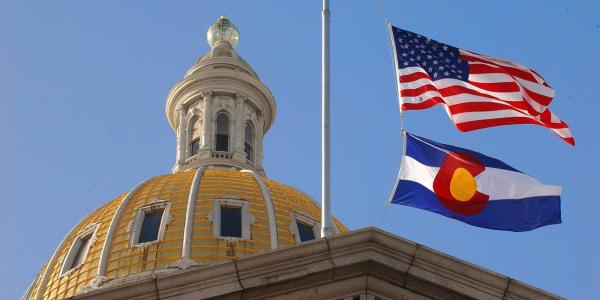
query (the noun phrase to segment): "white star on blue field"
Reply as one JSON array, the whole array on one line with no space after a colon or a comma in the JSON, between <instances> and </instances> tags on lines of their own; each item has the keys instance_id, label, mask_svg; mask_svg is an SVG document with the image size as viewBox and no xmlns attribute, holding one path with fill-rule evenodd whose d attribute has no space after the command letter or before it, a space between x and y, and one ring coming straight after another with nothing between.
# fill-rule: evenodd
<instances>
[{"instance_id":1,"label":"white star on blue field","mask_svg":"<svg viewBox=\"0 0 600 300\"><path fill-rule=\"evenodd\" d=\"M468 79L468 62L460 59L460 54L458 48L441 43L421 35L397 28L394 28L397 38L395 42L396 48L398 52L398 61L402 67L421 67L434 80L446 78L452 78L462 80Z\"/></svg>"}]
</instances>

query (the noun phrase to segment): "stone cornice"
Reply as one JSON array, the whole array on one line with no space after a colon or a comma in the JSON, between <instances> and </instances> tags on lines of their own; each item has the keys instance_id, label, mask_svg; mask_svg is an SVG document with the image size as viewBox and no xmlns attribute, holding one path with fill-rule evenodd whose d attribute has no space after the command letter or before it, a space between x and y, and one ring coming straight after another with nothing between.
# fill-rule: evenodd
<instances>
[{"instance_id":1,"label":"stone cornice","mask_svg":"<svg viewBox=\"0 0 600 300\"><path fill-rule=\"evenodd\" d=\"M165 109L167 118L172 128L176 127L176 109L178 101L182 101L181 96L185 94L186 90L191 87L202 89L200 90L209 89L213 91L217 91L221 88L226 91L234 91L243 94L249 94L256 97L249 97L254 101L264 101L264 103L255 103L260 107L264 107L265 119L266 120L264 131L266 133L274 121L276 113L276 104L273 96L267 86L263 84L260 80L247 74L231 70L223 69L216 69L209 72L200 72L186 77L182 80L176 83L171 89L167 97L166 105Z\"/></svg>"},{"instance_id":2,"label":"stone cornice","mask_svg":"<svg viewBox=\"0 0 600 300\"><path fill-rule=\"evenodd\" d=\"M263 168L258 168L254 165L249 163L242 163L238 161L230 159L218 158L200 158L196 159L192 158L185 161L181 166L176 163L172 170L174 172L187 171L185 170L194 169L202 166L225 167L231 167L235 169L244 170L244 169L251 170L255 171L264 176L267 175L266 174Z\"/></svg>"},{"instance_id":3,"label":"stone cornice","mask_svg":"<svg viewBox=\"0 0 600 300\"><path fill-rule=\"evenodd\" d=\"M502 275L482 268L375 228L367 228L286 248L282 248L220 264L190 268L186 270L140 274L139 276L107 282L99 288L74 297L74 299L142 299L163 298L201 299L226 296L233 298L275 298L320 299L339 298L367 291L387 298L444 299L562 299L557 296Z\"/></svg>"},{"instance_id":4,"label":"stone cornice","mask_svg":"<svg viewBox=\"0 0 600 300\"><path fill-rule=\"evenodd\" d=\"M245 72L253 76L258 78L258 75L246 61L241 58L236 58L221 56L217 56L219 57L202 58L195 64L186 72L185 77L198 72L202 72L206 71L201 69L212 66L225 65L229 65L237 67L241 69Z\"/></svg>"}]
</instances>

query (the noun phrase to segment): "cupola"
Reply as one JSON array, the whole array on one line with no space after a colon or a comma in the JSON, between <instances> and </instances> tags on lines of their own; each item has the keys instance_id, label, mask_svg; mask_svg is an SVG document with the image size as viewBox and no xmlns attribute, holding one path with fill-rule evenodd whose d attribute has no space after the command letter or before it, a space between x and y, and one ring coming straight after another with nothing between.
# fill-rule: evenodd
<instances>
[{"instance_id":1,"label":"cupola","mask_svg":"<svg viewBox=\"0 0 600 300\"><path fill-rule=\"evenodd\" d=\"M274 121L276 108L274 98L267 86L261 82L257 74L246 61L241 58L234 48L239 42L240 34L234 24L226 17L222 16L207 30L207 41L211 49L190 68L182 80L176 83L167 97L166 110L167 118L177 137L176 163L173 169L174 173L204 166L255 170L264 176L263 161L263 137Z\"/></svg>"}]
</instances>

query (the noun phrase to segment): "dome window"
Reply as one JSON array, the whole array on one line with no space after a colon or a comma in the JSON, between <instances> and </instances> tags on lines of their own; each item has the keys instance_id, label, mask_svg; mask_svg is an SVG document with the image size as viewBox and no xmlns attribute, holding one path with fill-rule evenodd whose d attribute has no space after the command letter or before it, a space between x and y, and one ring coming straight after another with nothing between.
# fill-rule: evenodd
<instances>
[{"instance_id":1,"label":"dome window","mask_svg":"<svg viewBox=\"0 0 600 300\"><path fill-rule=\"evenodd\" d=\"M192 140L191 139L190 146L190 157L195 155L198 154L199 146L200 145L199 138L197 138Z\"/></svg>"},{"instance_id":2,"label":"dome window","mask_svg":"<svg viewBox=\"0 0 600 300\"><path fill-rule=\"evenodd\" d=\"M188 140L190 141L189 146L189 155L190 157L194 156L199 153L198 152L200 147L200 139L203 130L202 125L200 118L196 117L191 120L190 129L189 128L190 135Z\"/></svg>"},{"instance_id":3,"label":"dome window","mask_svg":"<svg viewBox=\"0 0 600 300\"><path fill-rule=\"evenodd\" d=\"M297 222L298 234L300 238L300 241L303 242L316 239L315 238L315 234L313 230L313 227L308 225L301 222Z\"/></svg>"},{"instance_id":4,"label":"dome window","mask_svg":"<svg viewBox=\"0 0 600 300\"><path fill-rule=\"evenodd\" d=\"M84 263L91 245L95 238L95 234L98 226L95 224L90 226L77 236L73 242L68 252L64 259L63 264L61 271L61 275L65 275L78 267Z\"/></svg>"},{"instance_id":5,"label":"dome window","mask_svg":"<svg viewBox=\"0 0 600 300\"><path fill-rule=\"evenodd\" d=\"M240 207L221 206L221 216L220 225L221 229L220 236L234 237L241 238L242 234L242 208Z\"/></svg>"},{"instance_id":6,"label":"dome window","mask_svg":"<svg viewBox=\"0 0 600 300\"><path fill-rule=\"evenodd\" d=\"M245 136L244 151L246 155L246 159L252 162L254 162L254 128L253 124L249 121L247 121L245 127Z\"/></svg>"},{"instance_id":7,"label":"dome window","mask_svg":"<svg viewBox=\"0 0 600 300\"><path fill-rule=\"evenodd\" d=\"M170 207L169 203L163 201L161 202L157 201L148 205L143 206L138 209L131 227L131 238L130 242L132 246L144 246L148 244L157 242L163 238L166 225L167 222L168 224L169 216L168 212Z\"/></svg>"},{"instance_id":8,"label":"dome window","mask_svg":"<svg viewBox=\"0 0 600 300\"><path fill-rule=\"evenodd\" d=\"M295 236L298 243L300 243L316 239L319 235L320 225L319 223L301 214L296 213L292 213L291 224L291 229Z\"/></svg>"},{"instance_id":9,"label":"dome window","mask_svg":"<svg viewBox=\"0 0 600 300\"><path fill-rule=\"evenodd\" d=\"M247 201L230 199L216 199L214 205L212 218L213 224L213 232L215 236L227 239L249 239L250 235L250 219L249 204Z\"/></svg>"},{"instance_id":10,"label":"dome window","mask_svg":"<svg viewBox=\"0 0 600 300\"><path fill-rule=\"evenodd\" d=\"M222 112L218 114L216 121L216 139L215 151L229 152L229 117L226 113Z\"/></svg>"}]
</instances>

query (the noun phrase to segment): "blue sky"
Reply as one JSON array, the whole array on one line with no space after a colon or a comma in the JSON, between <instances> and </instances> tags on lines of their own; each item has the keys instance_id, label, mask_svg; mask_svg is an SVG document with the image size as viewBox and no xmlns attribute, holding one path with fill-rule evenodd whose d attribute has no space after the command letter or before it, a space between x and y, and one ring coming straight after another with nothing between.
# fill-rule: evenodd
<instances>
[{"instance_id":1,"label":"blue sky","mask_svg":"<svg viewBox=\"0 0 600 300\"><path fill-rule=\"evenodd\" d=\"M0 153L0 269L0 299L18 298L67 232L87 213L147 178L169 172L175 160L175 137L164 116L165 97L172 86L207 48L204 32L222 14L226 14L238 27L242 35L237 50L252 65L275 95L278 107L277 119L265 140L265 168L270 178L298 187L320 200L320 1L300 1L293 3L278 1L42 1L0 1L0 6ZM502 160L548 184L563 185L562 203L563 223L524 233L504 232L480 229L426 211L400 206L390 206L380 226L381 213L399 166L401 145L398 110L388 36L377 1L332 0L332 180L333 212L351 229L374 226L552 292L572 299L589 299L600 294L600 201L600 133L600 12L597 1L499 1L493 2L382 1L385 15L397 26L461 48L516 61L535 69L557 90L551 109L570 125L578 146L572 148L544 127L528 125L498 127L467 133L458 133L441 108L406 112L404 122L409 131L441 142L469 148Z\"/></svg>"}]
</instances>

